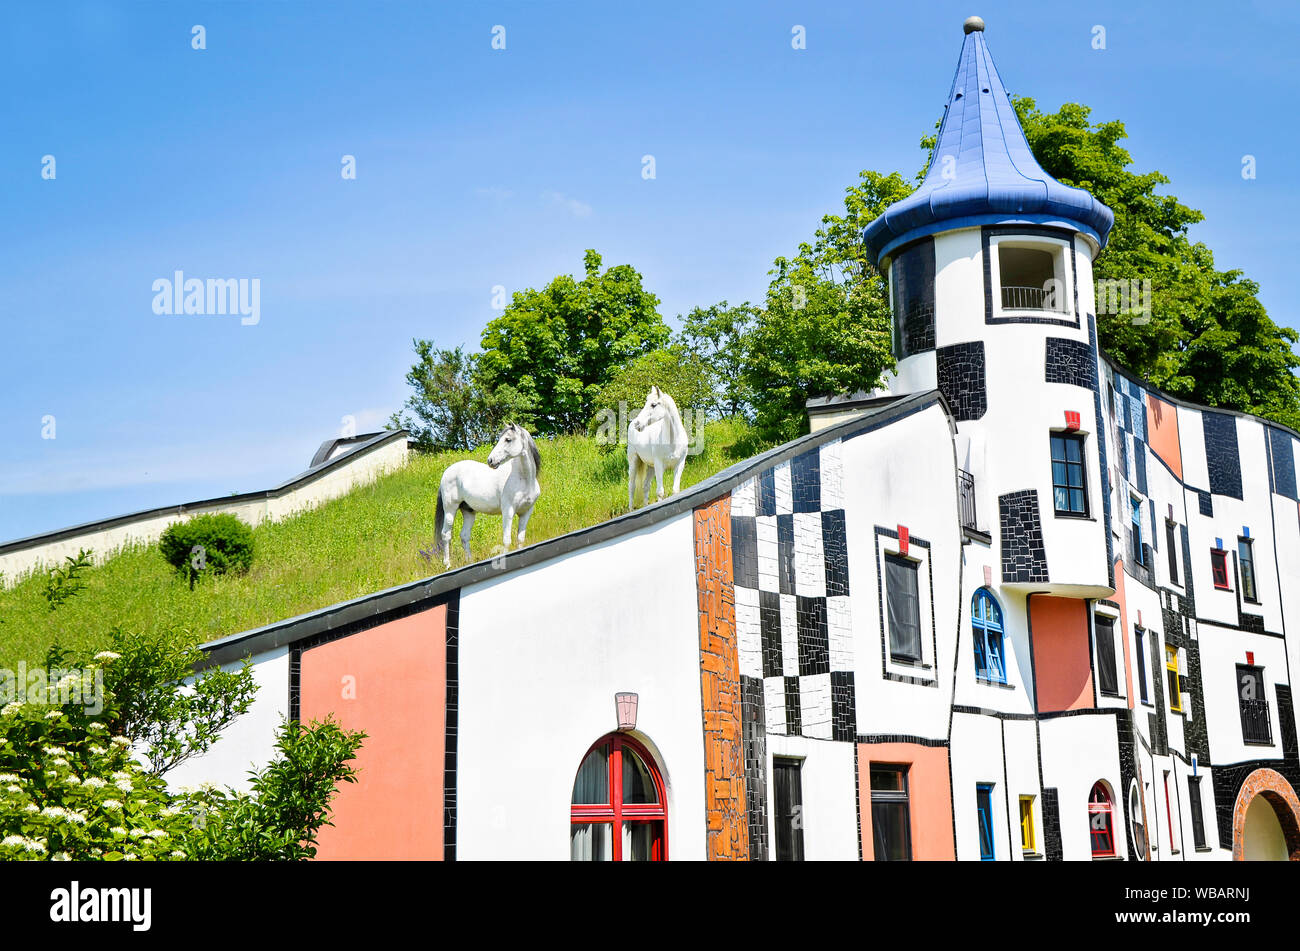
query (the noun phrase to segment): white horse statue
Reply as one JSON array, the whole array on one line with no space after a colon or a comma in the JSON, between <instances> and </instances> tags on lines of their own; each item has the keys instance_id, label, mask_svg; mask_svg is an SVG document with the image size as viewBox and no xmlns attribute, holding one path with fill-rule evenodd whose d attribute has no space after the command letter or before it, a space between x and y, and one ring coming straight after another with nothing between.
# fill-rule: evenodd
<instances>
[{"instance_id":1,"label":"white horse statue","mask_svg":"<svg viewBox=\"0 0 1300 951\"><path fill-rule=\"evenodd\" d=\"M672 493L678 493L688 452L689 438L674 400L656 386L651 387L644 407L628 427L629 509L635 508L636 485L644 473L644 486L642 492L642 505L648 504L651 475L655 478L657 489L656 502L664 497L664 472L669 469L673 470Z\"/></svg>"},{"instance_id":2,"label":"white horse statue","mask_svg":"<svg viewBox=\"0 0 1300 951\"><path fill-rule=\"evenodd\" d=\"M517 544L524 545L526 527L535 503L541 492L538 476L540 468L540 456L532 436L522 427L512 423L507 425L485 464L471 460L463 460L450 465L440 479L435 516L435 530L439 533L436 551L443 554L446 566L450 567L450 542L455 515L458 509L463 513L461 538L466 556L470 558L470 541L473 522L477 513L503 514L502 546L509 550L512 522L518 514Z\"/></svg>"}]
</instances>

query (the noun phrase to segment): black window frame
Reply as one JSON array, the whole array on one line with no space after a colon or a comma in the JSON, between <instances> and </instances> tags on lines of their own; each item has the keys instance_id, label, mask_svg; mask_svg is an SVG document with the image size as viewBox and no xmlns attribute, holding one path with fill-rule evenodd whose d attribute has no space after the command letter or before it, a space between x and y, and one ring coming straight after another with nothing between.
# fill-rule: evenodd
<instances>
[{"instance_id":1,"label":"black window frame","mask_svg":"<svg viewBox=\"0 0 1300 951\"><path fill-rule=\"evenodd\" d=\"M1130 495L1130 527L1132 534L1132 554L1135 565L1145 566L1145 559L1142 541L1141 520L1142 500Z\"/></svg>"},{"instance_id":2,"label":"black window frame","mask_svg":"<svg viewBox=\"0 0 1300 951\"><path fill-rule=\"evenodd\" d=\"M1177 557L1177 542L1176 535L1177 523L1170 519L1166 519L1166 529L1170 583L1181 586L1178 574Z\"/></svg>"},{"instance_id":3,"label":"black window frame","mask_svg":"<svg viewBox=\"0 0 1300 951\"><path fill-rule=\"evenodd\" d=\"M1150 705L1145 648L1145 640L1146 630L1139 626L1135 626L1135 645L1137 656L1137 663L1139 674L1139 694L1141 702Z\"/></svg>"},{"instance_id":4,"label":"black window frame","mask_svg":"<svg viewBox=\"0 0 1300 951\"><path fill-rule=\"evenodd\" d=\"M1057 517L1070 518L1090 518L1090 502L1088 490L1086 445L1087 439L1086 435L1072 431L1054 431L1049 433L1049 463L1051 467L1052 491L1054 513ZM1079 461L1069 462L1068 451L1064 446L1072 441L1078 445ZM1057 505L1057 489L1065 489L1068 507L1064 510ZM1055 466L1059 462L1065 466L1065 483L1057 483ZM1071 500L1072 491L1078 491L1082 500L1082 510L1075 510ZM1069 483L1071 467L1078 467L1080 483L1077 487ZM1058 461L1055 451L1056 440L1062 441L1062 455Z\"/></svg>"},{"instance_id":5,"label":"black window frame","mask_svg":"<svg viewBox=\"0 0 1300 951\"><path fill-rule=\"evenodd\" d=\"M802 778L801 773L803 760L795 757L773 756L773 844L775 861L801 861L805 860L803 826Z\"/></svg>"},{"instance_id":6,"label":"black window frame","mask_svg":"<svg viewBox=\"0 0 1300 951\"><path fill-rule=\"evenodd\" d=\"M976 797L977 819L981 856L981 861L996 861L995 832L994 828L993 795L994 783L976 783ZM987 842L984 836L987 829Z\"/></svg>"},{"instance_id":7,"label":"black window frame","mask_svg":"<svg viewBox=\"0 0 1300 951\"><path fill-rule=\"evenodd\" d=\"M1194 849L1201 850L1206 848L1205 828L1201 793L1200 776L1188 777L1189 808L1191 813Z\"/></svg>"},{"instance_id":8,"label":"black window frame","mask_svg":"<svg viewBox=\"0 0 1300 951\"><path fill-rule=\"evenodd\" d=\"M1097 685L1099 693L1103 696L1113 698L1120 698L1117 660L1115 653L1115 618L1108 615L1095 614L1093 627L1095 648L1095 664L1097 672ZM1103 625L1108 635L1103 639L1102 632ZM1107 672L1109 676L1110 689L1107 689ZM1107 645L1105 655L1102 648L1103 644ZM1108 660L1108 664L1103 663Z\"/></svg>"},{"instance_id":9,"label":"black window frame","mask_svg":"<svg viewBox=\"0 0 1300 951\"><path fill-rule=\"evenodd\" d=\"M910 827L910 787L909 780L910 764L871 762L869 768L870 791L872 812L873 857L877 861L913 861ZM902 856L881 855L882 844L888 848L888 843L882 843L881 833L882 825L877 819L878 814L888 810L902 808L904 841L898 844ZM876 773L891 773L899 776L899 789L877 789L875 783Z\"/></svg>"},{"instance_id":10,"label":"black window frame","mask_svg":"<svg viewBox=\"0 0 1300 951\"><path fill-rule=\"evenodd\" d=\"M1268 704L1266 683L1264 677L1264 667L1260 665L1238 663L1236 667L1236 686L1242 730L1243 744L1255 746L1273 746L1271 715ZM1253 675L1256 679L1260 696L1248 700L1243 694L1243 674Z\"/></svg>"},{"instance_id":11,"label":"black window frame","mask_svg":"<svg viewBox=\"0 0 1300 951\"><path fill-rule=\"evenodd\" d=\"M886 552L884 556L885 567L884 571L886 584L885 601L889 653L891 661L914 665L922 665L924 653L924 641L921 623L919 561L896 553ZM896 637L895 616L901 617L903 605L897 613L894 607L896 597L902 598L906 592L900 592L896 574L891 573L891 566L909 572L905 577L910 577L912 600L915 611L915 656L900 649L906 647L901 637L906 631L899 631L900 636Z\"/></svg>"},{"instance_id":12,"label":"black window frame","mask_svg":"<svg viewBox=\"0 0 1300 951\"><path fill-rule=\"evenodd\" d=\"M1260 604L1253 554L1253 539L1247 536L1238 536L1238 556L1239 586L1243 600L1253 604Z\"/></svg>"}]
</instances>

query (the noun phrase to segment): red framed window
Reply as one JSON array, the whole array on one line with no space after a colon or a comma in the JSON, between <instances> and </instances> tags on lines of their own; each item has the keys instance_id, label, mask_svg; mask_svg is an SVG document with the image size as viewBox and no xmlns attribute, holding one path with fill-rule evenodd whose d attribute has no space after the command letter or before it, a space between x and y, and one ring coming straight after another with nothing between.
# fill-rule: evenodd
<instances>
[{"instance_id":1,"label":"red framed window","mask_svg":"<svg viewBox=\"0 0 1300 951\"><path fill-rule=\"evenodd\" d=\"M1092 857L1106 857L1115 855L1114 836L1114 816L1113 801L1109 791L1103 782L1098 782L1093 786L1088 804Z\"/></svg>"},{"instance_id":2,"label":"red framed window","mask_svg":"<svg viewBox=\"0 0 1300 951\"><path fill-rule=\"evenodd\" d=\"M571 801L571 859L577 861L661 861L667 858L667 842L665 790L662 778L648 752L636 741L622 734L610 734L594 743L583 759L576 776Z\"/></svg>"},{"instance_id":3,"label":"red framed window","mask_svg":"<svg viewBox=\"0 0 1300 951\"><path fill-rule=\"evenodd\" d=\"M1218 589L1229 589L1229 584L1226 560L1226 551L1218 549L1211 549L1211 557L1214 587Z\"/></svg>"}]
</instances>

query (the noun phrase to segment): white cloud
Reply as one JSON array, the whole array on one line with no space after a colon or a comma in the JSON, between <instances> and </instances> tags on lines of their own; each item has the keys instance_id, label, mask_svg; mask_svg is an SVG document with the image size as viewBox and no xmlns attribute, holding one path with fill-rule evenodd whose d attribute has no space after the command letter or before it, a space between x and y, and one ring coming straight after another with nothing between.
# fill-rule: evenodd
<instances>
[{"instance_id":1,"label":"white cloud","mask_svg":"<svg viewBox=\"0 0 1300 951\"><path fill-rule=\"evenodd\" d=\"M592 212L592 206L577 199L569 197L558 191L549 190L542 193L542 198L554 205L561 206L575 217L582 218L590 216Z\"/></svg>"}]
</instances>

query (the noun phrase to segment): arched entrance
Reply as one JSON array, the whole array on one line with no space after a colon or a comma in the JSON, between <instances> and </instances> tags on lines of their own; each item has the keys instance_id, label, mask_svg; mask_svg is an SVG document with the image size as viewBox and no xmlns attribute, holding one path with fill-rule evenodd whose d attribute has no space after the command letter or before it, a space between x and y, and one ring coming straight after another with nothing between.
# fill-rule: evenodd
<instances>
[{"instance_id":1,"label":"arched entrance","mask_svg":"<svg viewBox=\"0 0 1300 951\"><path fill-rule=\"evenodd\" d=\"M1273 769L1261 768L1251 773L1241 787L1234 807L1233 830L1233 860L1300 860L1300 799L1288 781Z\"/></svg>"}]
</instances>

